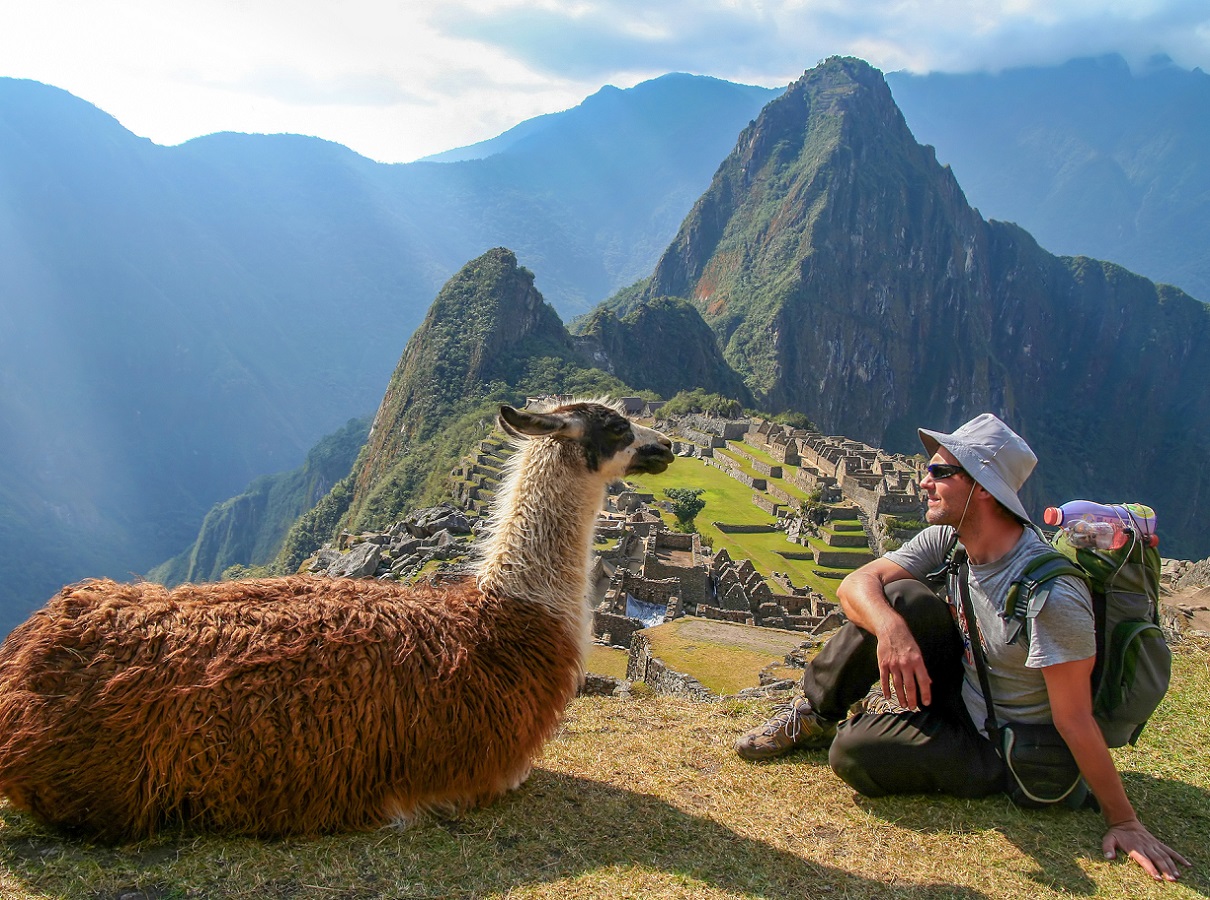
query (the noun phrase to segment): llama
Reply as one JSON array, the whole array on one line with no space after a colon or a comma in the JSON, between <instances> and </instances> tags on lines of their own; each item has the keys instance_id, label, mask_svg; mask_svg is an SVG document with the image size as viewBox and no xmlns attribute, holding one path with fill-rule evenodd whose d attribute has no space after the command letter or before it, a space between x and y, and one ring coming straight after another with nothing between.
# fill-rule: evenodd
<instances>
[{"instance_id":1,"label":"llama","mask_svg":"<svg viewBox=\"0 0 1210 900\"><path fill-rule=\"evenodd\" d=\"M457 810L485 803L521 784L581 683L592 618L587 598L591 541L608 483L630 473L661 473L673 459L669 439L598 402L576 401L543 413L500 407L499 424L515 443L474 576L435 586L297 576L177 587L92 580L65 588L0 645L0 792L40 820L104 842L138 839L172 828L267 836L375 829L429 809Z\"/></svg>"}]
</instances>

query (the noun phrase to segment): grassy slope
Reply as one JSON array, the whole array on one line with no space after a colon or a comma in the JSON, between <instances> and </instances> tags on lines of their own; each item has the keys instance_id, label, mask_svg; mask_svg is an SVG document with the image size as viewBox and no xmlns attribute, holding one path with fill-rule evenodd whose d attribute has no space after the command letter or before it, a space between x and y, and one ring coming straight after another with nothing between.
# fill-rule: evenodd
<instances>
[{"instance_id":1,"label":"grassy slope","mask_svg":"<svg viewBox=\"0 0 1210 900\"><path fill-rule=\"evenodd\" d=\"M806 548L790 543L783 532L760 534L725 534L715 524L719 522L738 525L772 525L774 518L752 502L753 490L718 469L693 458L681 458L663 474L629 479L640 490L654 494L657 500L662 499L664 490L675 487L701 488L706 505L696 519L696 526L703 537L710 539L715 552L725 548L734 559L749 558L758 572L768 578L773 571L787 573L795 586L807 586L834 600L839 580L817 576L814 562L787 559L777 551L805 551ZM669 525L676 521L670 514L662 514ZM781 593L781 588L770 582L771 589ZM777 483L786 488L785 481Z\"/></svg>"},{"instance_id":2,"label":"grassy slope","mask_svg":"<svg viewBox=\"0 0 1210 900\"><path fill-rule=\"evenodd\" d=\"M408 830L286 841L168 838L129 847L95 848L66 839L0 807L0 898L214 898L269 900L300 897L373 898L720 898L869 897L1009 900L1071 896L1192 898L1210 895L1210 766L1205 765L1210 723L1204 699L1210 686L1210 661L1204 648L1178 654L1173 692L1137 749L1114 751L1142 819L1198 865L1177 885L1155 885L1132 863L1100 858L1101 819L1091 812L1021 812L1000 796L976 802L927 797L859 799L831 773L819 751L755 766L735 757L732 739L766 715L766 704L708 703L657 697L628 701L580 698L522 790L456 820L424 818Z\"/></svg>"}]
</instances>

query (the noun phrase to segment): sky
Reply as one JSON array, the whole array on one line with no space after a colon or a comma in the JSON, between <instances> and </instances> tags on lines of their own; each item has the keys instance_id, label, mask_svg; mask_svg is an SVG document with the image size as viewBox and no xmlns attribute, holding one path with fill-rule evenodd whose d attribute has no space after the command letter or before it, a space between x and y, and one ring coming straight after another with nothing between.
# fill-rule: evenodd
<instances>
[{"instance_id":1,"label":"sky","mask_svg":"<svg viewBox=\"0 0 1210 900\"><path fill-rule=\"evenodd\" d=\"M1 0L0 76L32 79L67 90L117 118L129 131L167 146L219 131L305 134L332 140L380 162L403 162L488 139L531 117L573 107L606 84L624 88L669 72L687 72L771 87L788 84L822 59L836 55L860 56L884 71L967 72L1061 63L1076 57L1120 53L1134 66L1165 53L1180 67L1210 70L1210 4L1204 0L588 0L342 0Z\"/></svg>"}]
</instances>

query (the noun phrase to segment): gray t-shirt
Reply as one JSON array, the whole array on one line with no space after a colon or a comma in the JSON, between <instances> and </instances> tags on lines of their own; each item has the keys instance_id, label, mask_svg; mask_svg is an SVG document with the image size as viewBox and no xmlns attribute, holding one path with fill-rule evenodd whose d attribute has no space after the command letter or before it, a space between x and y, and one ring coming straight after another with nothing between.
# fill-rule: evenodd
<instances>
[{"instance_id":1,"label":"gray t-shirt","mask_svg":"<svg viewBox=\"0 0 1210 900\"><path fill-rule=\"evenodd\" d=\"M970 596L981 634L998 721L1032 724L1048 723L1052 718L1042 667L1084 659L1095 655L1094 620L1090 594L1084 582L1068 575L1056 579L1046 602L1031 627L1027 642L1024 632L1013 645L1006 643L1011 625L1001 617L1010 587L1029 561L1050 547L1028 526L1015 547L997 561L968 567ZM943 565L954 531L951 526L929 526L899 549L885 555L920 580ZM986 707L968 640L964 660L963 699L974 723L982 731L986 718ZM967 634L960 596L946 596L961 633Z\"/></svg>"}]
</instances>

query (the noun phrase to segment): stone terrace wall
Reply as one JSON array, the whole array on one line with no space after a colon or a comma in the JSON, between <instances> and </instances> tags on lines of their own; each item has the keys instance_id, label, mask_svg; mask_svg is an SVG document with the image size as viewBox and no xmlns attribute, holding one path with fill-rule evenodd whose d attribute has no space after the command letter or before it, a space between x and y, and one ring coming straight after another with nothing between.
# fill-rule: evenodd
<instances>
[{"instance_id":1,"label":"stone terrace wall","mask_svg":"<svg viewBox=\"0 0 1210 900\"><path fill-rule=\"evenodd\" d=\"M766 489L767 483L765 479L751 476L739 469L727 463L724 458L716 457L704 459L705 463L721 470L734 479L751 488L762 491Z\"/></svg>"},{"instance_id":2,"label":"stone terrace wall","mask_svg":"<svg viewBox=\"0 0 1210 900\"><path fill-rule=\"evenodd\" d=\"M771 465L745 450L742 446L732 443L727 448L729 451L744 458L757 472L768 477L781 479L783 476L783 471L781 466L777 465Z\"/></svg>"},{"instance_id":3,"label":"stone terrace wall","mask_svg":"<svg viewBox=\"0 0 1210 900\"><path fill-rule=\"evenodd\" d=\"M763 493L754 493L752 497L752 502L760 508L775 517L779 517L785 513L784 505L775 501Z\"/></svg>"},{"instance_id":4,"label":"stone terrace wall","mask_svg":"<svg viewBox=\"0 0 1210 900\"><path fill-rule=\"evenodd\" d=\"M631 644L626 677L631 682L643 682L649 685L656 693L691 697L701 699L714 699L714 695L695 678L689 675L673 671L664 663L653 655L648 637L640 632L633 636Z\"/></svg>"}]
</instances>

